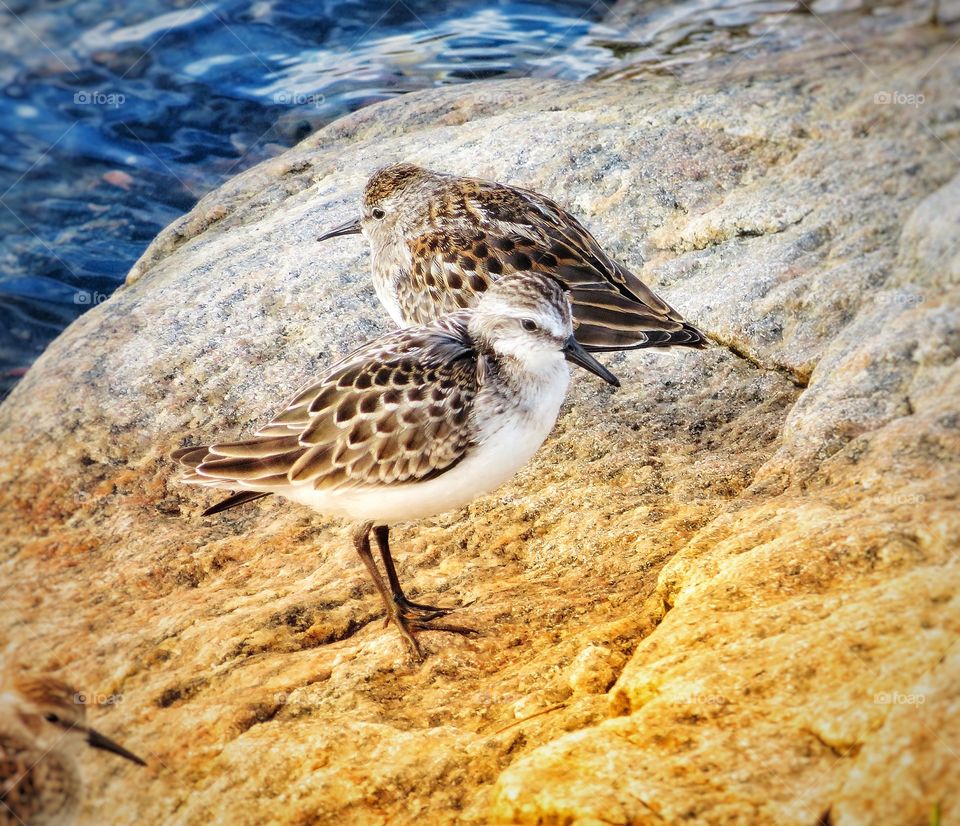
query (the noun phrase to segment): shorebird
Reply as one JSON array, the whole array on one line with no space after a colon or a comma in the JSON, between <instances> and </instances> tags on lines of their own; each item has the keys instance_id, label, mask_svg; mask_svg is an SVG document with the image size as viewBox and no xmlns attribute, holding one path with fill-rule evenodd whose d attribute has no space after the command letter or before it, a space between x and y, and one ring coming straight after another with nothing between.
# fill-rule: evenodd
<instances>
[{"instance_id":1,"label":"shorebird","mask_svg":"<svg viewBox=\"0 0 960 826\"><path fill-rule=\"evenodd\" d=\"M180 449L172 455L186 470L184 482L237 492L205 513L210 514L274 493L330 516L344 517L355 524L354 545L385 605L388 621L395 623L414 657L423 658L414 632L421 630L473 633L464 627L433 622L451 609L413 603L403 594L389 548L389 527L458 508L505 482L532 457L554 426L570 379L565 359L591 371L616 387L620 382L574 339L568 298L556 282L543 275L522 272L499 280L473 309L447 314L425 325L393 332L366 344L338 362L292 399L283 411L250 439ZM370 532L375 536L387 577L385 583L371 553Z\"/></svg>"},{"instance_id":2,"label":"shorebird","mask_svg":"<svg viewBox=\"0 0 960 826\"><path fill-rule=\"evenodd\" d=\"M370 245L374 291L395 323L401 328L426 323L443 313L474 305L495 280L511 272L531 270L549 274L571 293L576 339L592 352L645 348L686 347L704 348L707 338L621 264L607 256L597 241L575 218L547 197L532 191L489 181L448 175L403 163L382 168L370 177L363 193L360 216L319 236L318 241L361 232Z\"/></svg>"},{"instance_id":3,"label":"shorebird","mask_svg":"<svg viewBox=\"0 0 960 826\"><path fill-rule=\"evenodd\" d=\"M0 690L0 826L62 826L73 823L82 798L83 784L79 764L86 761L87 746L108 751L144 766L143 760L85 724L86 712L81 695L65 683L48 676L11 678Z\"/></svg>"}]
</instances>

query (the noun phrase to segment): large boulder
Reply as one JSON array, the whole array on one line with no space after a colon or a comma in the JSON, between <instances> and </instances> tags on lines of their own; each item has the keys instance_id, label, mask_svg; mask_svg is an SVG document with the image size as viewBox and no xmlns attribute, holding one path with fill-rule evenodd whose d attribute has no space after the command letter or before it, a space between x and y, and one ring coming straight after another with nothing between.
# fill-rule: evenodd
<instances>
[{"instance_id":1,"label":"large boulder","mask_svg":"<svg viewBox=\"0 0 960 826\"><path fill-rule=\"evenodd\" d=\"M149 760L147 770L91 757L84 823L266 824L479 823L924 823L938 809L945 824L960 818L959 605L960 392L960 111L955 102L960 55L944 32L929 27L871 47L868 67L842 47L809 46L683 82L667 74L604 84L521 79L423 92L361 110L231 181L158 237L117 294L76 321L46 352L0 409L1 645L9 660L59 673L102 701L89 717ZM315 235L350 216L370 170L399 160L531 186L567 205L599 239L717 342L706 352L620 354L607 359L624 383L618 392L578 374L553 438L512 482L461 511L394 532L401 577L414 597L464 605L456 618L482 631L476 639L424 633L425 663L411 662L354 553L345 526L274 498L205 520L213 494L179 485L168 452L189 440L248 434L328 362L390 326L370 291L367 254L359 238L316 244ZM913 88L922 74L923 106L884 104L877 92Z\"/></svg>"}]
</instances>

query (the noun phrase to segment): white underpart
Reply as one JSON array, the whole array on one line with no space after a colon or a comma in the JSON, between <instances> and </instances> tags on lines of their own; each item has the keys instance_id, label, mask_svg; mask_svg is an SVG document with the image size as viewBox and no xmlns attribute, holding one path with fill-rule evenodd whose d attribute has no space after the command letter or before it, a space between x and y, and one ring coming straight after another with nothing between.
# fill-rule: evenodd
<instances>
[{"instance_id":1,"label":"white underpart","mask_svg":"<svg viewBox=\"0 0 960 826\"><path fill-rule=\"evenodd\" d=\"M357 522L373 521L379 524L391 524L420 519L460 508L479 496L492 491L509 479L534 455L554 427L569 382L569 372L561 354L557 353L553 364L540 370L536 384L521 398L511 399L517 404L479 424L482 435L478 445L457 465L445 473L428 481L391 486L328 491L318 491L307 485L288 488L277 493L328 515L344 517Z\"/></svg>"},{"instance_id":2,"label":"white underpart","mask_svg":"<svg viewBox=\"0 0 960 826\"><path fill-rule=\"evenodd\" d=\"M372 280L377 297L396 325L403 330L413 324L405 319L397 298L395 279L403 272L409 271L413 264L411 253L406 245L380 241L364 231L364 235L371 247L371 262Z\"/></svg>"},{"instance_id":3,"label":"white underpart","mask_svg":"<svg viewBox=\"0 0 960 826\"><path fill-rule=\"evenodd\" d=\"M405 319L398 302L396 292L386 280L378 276L376 270L373 271L373 282L376 294L382 305L398 328L405 329L413 325Z\"/></svg>"},{"instance_id":4,"label":"white underpart","mask_svg":"<svg viewBox=\"0 0 960 826\"><path fill-rule=\"evenodd\" d=\"M420 519L460 508L479 496L494 490L510 478L533 456L554 427L569 381L569 371L561 352L554 352L550 364L539 364L537 374L529 376L523 393L506 399L507 408L476 423L479 431L478 443L460 463L438 477L422 482L328 490L315 490L311 483L280 488L260 488L307 506L325 515L344 518L356 522L370 521L387 525ZM218 488L259 490L256 486L225 482ZM475 410L486 407L481 403L475 405Z\"/></svg>"}]
</instances>

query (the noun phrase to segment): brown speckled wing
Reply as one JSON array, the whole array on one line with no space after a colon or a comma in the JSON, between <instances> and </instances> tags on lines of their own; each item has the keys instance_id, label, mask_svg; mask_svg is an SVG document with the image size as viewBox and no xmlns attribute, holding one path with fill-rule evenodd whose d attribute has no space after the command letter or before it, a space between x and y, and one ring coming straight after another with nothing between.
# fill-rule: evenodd
<instances>
[{"instance_id":1,"label":"brown speckled wing","mask_svg":"<svg viewBox=\"0 0 960 826\"><path fill-rule=\"evenodd\" d=\"M77 779L66 770L58 755L53 752L43 755L28 747L18 739L0 733L0 826L20 826L40 821L41 817L50 818L74 806L78 799Z\"/></svg>"},{"instance_id":2,"label":"brown speckled wing","mask_svg":"<svg viewBox=\"0 0 960 826\"><path fill-rule=\"evenodd\" d=\"M412 254L412 271L397 282L398 300L408 320L421 325L444 313L475 306L480 296L504 270L496 257L488 254L482 242L488 236L485 232L467 227L460 230L451 227L448 231L432 231L411 239L408 243Z\"/></svg>"},{"instance_id":3,"label":"brown speckled wing","mask_svg":"<svg viewBox=\"0 0 960 826\"><path fill-rule=\"evenodd\" d=\"M479 180L452 179L439 210L445 217L443 232L428 232L409 241L414 270L398 283L398 300L409 321L420 324L450 309L472 306L490 283L506 273L528 270L544 272L556 277L570 291L578 341L594 349L674 345L702 346L703 336L627 269L606 255L596 240L577 220L551 200L535 192Z\"/></svg>"},{"instance_id":4,"label":"brown speckled wing","mask_svg":"<svg viewBox=\"0 0 960 826\"><path fill-rule=\"evenodd\" d=\"M450 469L462 459L472 442L468 416L479 385L477 356L466 334L464 313L438 321L426 330L402 330L366 345L329 369L320 379L297 394L284 410L250 440L180 450L173 456L192 471L185 480L222 486L229 481L237 488L281 488L291 483L310 484L316 489L395 484L429 479Z\"/></svg>"}]
</instances>

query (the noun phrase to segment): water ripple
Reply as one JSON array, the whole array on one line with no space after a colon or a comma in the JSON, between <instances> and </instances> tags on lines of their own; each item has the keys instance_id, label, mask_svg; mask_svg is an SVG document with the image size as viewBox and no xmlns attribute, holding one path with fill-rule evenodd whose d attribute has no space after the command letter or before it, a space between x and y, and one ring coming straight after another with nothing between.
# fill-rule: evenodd
<instances>
[{"instance_id":1,"label":"water ripple","mask_svg":"<svg viewBox=\"0 0 960 826\"><path fill-rule=\"evenodd\" d=\"M341 114L409 91L482 78L538 73L581 78L611 63L611 53L590 43L615 34L597 21L605 6L584 0L511 2L405 2L389 6L356 0L303 3L287 0L120 3L116 0L78 0L68 3L5 0L0 12L0 137L6 150L0 156L0 397L64 325L112 291L155 234L227 177L291 145Z\"/></svg>"}]
</instances>

